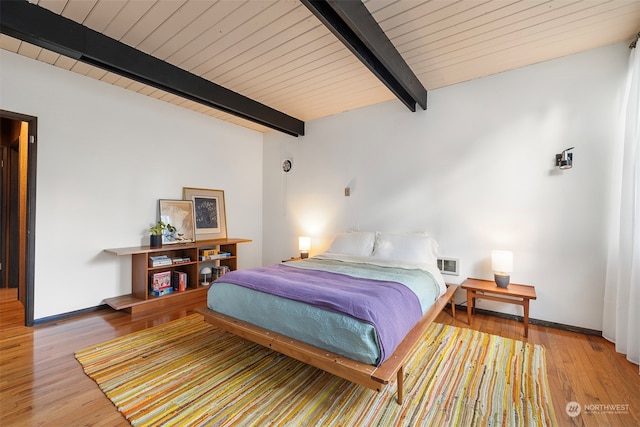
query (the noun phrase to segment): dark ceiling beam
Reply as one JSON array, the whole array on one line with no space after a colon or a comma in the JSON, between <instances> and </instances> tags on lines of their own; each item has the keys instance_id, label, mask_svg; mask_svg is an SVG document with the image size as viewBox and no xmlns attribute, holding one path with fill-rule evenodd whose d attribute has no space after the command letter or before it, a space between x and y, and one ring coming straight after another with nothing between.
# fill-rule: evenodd
<instances>
[{"instance_id":1,"label":"dark ceiling beam","mask_svg":"<svg viewBox=\"0 0 640 427\"><path fill-rule=\"evenodd\" d=\"M416 103L424 109L427 109L427 91L409 67L363 3L358 0L300 0L304 5L326 26L412 111L416 112Z\"/></svg>"},{"instance_id":2,"label":"dark ceiling beam","mask_svg":"<svg viewBox=\"0 0 640 427\"><path fill-rule=\"evenodd\" d=\"M18 39L140 82L259 124L295 136L304 135L304 122L177 67L131 47L39 6L31 4L26 1L0 1L0 32Z\"/></svg>"}]
</instances>

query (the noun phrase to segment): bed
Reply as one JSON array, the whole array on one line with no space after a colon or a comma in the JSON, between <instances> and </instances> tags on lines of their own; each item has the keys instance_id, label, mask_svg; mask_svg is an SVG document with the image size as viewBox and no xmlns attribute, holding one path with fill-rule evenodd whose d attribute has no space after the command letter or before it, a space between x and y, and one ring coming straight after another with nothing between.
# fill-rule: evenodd
<instances>
[{"instance_id":1,"label":"bed","mask_svg":"<svg viewBox=\"0 0 640 427\"><path fill-rule=\"evenodd\" d=\"M211 324L363 386L379 391L396 377L397 383L397 400L401 405L403 398L403 366L423 332L452 298L456 286L447 287L436 266L437 242L422 234L399 234L372 232L338 233L326 252L307 259L228 273L212 283L208 292L207 307L198 310Z\"/></svg>"}]
</instances>

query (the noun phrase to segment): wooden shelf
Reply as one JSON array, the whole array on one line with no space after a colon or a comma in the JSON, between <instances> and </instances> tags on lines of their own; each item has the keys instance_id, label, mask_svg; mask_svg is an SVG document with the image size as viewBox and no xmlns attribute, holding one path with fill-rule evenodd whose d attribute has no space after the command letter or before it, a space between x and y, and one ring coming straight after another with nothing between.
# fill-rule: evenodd
<instances>
[{"instance_id":1,"label":"wooden shelf","mask_svg":"<svg viewBox=\"0 0 640 427\"><path fill-rule=\"evenodd\" d=\"M194 243L165 245L159 248L152 248L148 246L117 248L105 249L106 252L120 256L131 256L132 272L131 294L105 299L104 302L116 310L125 310L131 313L137 313L155 310L165 307L195 303L206 303L206 294L209 287L201 285L199 272L202 267L207 266L211 267L226 266L230 271L237 270L237 244L251 242L251 240L234 238L198 241ZM187 273L187 289L183 291L175 291L169 294L161 296L152 296L150 287L152 274L165 271L179 271ZM165 255L170 258L187 257L192 261L174 263L162 266L150 266L150 256ZM199 260L199 255L203 249L216 249L222 252L227 252L231 256L215 259Z\"/></svg>"},{"instance_id":2,"label":"wooden shelf","mask_svg":"<svg viewBox=\"0 0 640 427\"><path fill-rule=\"evenodd\" d=\"M238 238L231 238L227 239L204 240L190 243L165 245L158 248L152 248L149 246L140 246L117 248L112 248L106 249L103 251L117 255L129 255L141 253L148 253L165 252L177 248L182 248L186 249L195 248L200 248L219 245L232 245L234 244L251 242L253 240Z\"/></svg>"}]
</instances>

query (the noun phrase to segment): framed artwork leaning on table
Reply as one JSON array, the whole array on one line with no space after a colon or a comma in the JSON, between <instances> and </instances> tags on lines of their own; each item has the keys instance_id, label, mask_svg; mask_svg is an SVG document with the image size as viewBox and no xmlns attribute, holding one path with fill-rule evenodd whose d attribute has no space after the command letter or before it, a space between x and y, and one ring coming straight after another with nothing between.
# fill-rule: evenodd
<instances>
[{"instance_id":1,"label":"framed artwork leaning on table","mask_svg":"<svg viewBox=\"0 0 640 427\"><path fill-rule=\"evenodd\" d=\"M227 238L226 213L224 194L224 190L207 189L187 187L183 187L183 199L187 201L191 201L193 206L193 216L195 224L195 240L223 239Z\"/></svg>"},{"instance_id":2,"label":"framed artwork leaning on table","mask_svg":"<svg viewBox=\"0 0 640 427\"><path fill-rule=\"evenodd\" d=\"M185 200L174 200L160 199L159 203L160 221L172 226L162 233L162 244L172 244L194 242L195 238L193 212L192 202Z\"/></svg>"}]
</instances>

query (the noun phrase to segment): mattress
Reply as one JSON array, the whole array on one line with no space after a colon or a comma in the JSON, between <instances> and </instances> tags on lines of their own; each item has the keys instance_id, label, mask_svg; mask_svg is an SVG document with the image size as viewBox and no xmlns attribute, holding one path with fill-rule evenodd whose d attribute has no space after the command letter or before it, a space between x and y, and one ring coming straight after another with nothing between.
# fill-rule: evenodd
<instances>
[{"instance_id":1,"label":"mattress","mask_svg":"<svg viewBox=\"0 0 640 427\"><path fill-rule=\"evenodd\" d=\"M361 320L351 315L289 298L268 293L262 290L251 289L225 280L225 275L213 283L208 292L208 307L212 310L245 321L361 362L372 365L378 365L384 360L385 354L381 348L381 338L375 325L370 322ZM421 313L425 313L445 290L444 281L436 267L426 266L402 265L403 263L373 260L368 257L339 256L325 254L308 259L286 263L287 268L338 274L350 277L371 280L372 286L379 282L392 282L401 284L410 290L417 298ZM387 349L386 355L390 355L393 349ZM305 282L298 285L304 287Z\"/></svg>"}]
</instances>

